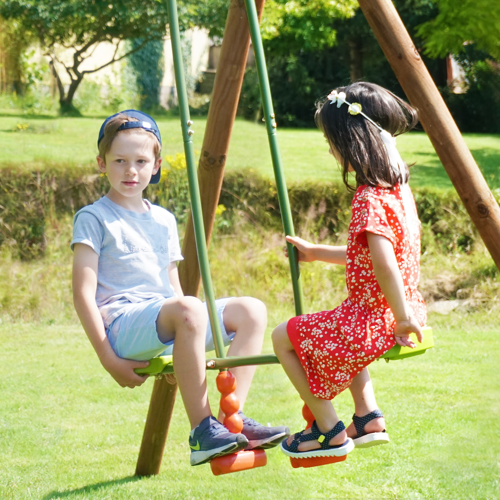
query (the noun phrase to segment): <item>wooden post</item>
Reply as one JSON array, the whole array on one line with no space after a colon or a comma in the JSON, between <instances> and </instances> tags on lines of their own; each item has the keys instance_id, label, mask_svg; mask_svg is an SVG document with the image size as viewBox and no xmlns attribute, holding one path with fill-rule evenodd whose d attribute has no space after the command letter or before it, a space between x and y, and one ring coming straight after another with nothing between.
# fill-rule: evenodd
<instances>
[{"instance_id":1,"label":"wooden post","mask_svg":"<svg viewBox=\"0 0 500 500\"><path fill-rule=\"evenodd\" d=\"M250 36L246 12L243 0L231 0L220 54L219 65L217 69L199 165L198 172L206 236L208 245L210 240L224 174L224 170L233 126L236 115L250 43ZM183 245L184 260L179 268L180 279L185 295L198 295L200 283L200 270L197 262L195 240L192 219L189 217ZM265 0L256 0L256 5L260 20ZM192 128L196 129L196 120Z\"/></svg>"},{"instance_id":2,"label":"wooden post","mask_svg":"<svg viewBox=\"0 0 500 500\"><path fill-rule=\"evenodd\" d=\"M420 120L461 199L498 268L500 269L500 209L461 135L450 113L401 20L391 0L359 0L360 6L396 76L410 101L419 111Z\"/></svg>"},{"instance_id":3,"label":"wooden post","mask_svg":"<svg viewBox=\"0 0 500 500\"><path fill-rule=\"evenodd\" d=\"M213 90L198 172L206 236L208 245L211 235L224 174L224 169L233 125L236 114L250 43L250 36L247 18L243 0L231 0L221 49L221 53ZM177 386L171 386L163 379L155 381L135 475L151 475L159 473L169 425L174 404ZM192 218L189 219L183 244L184 261L180 262L179 271L180 281L185 295L197 296L200 285L200 272L198 264ZM256 0L257 9L261 17L265 0ZM196 130L196 120L192 128Z\"/></svg>"}]
</instances>

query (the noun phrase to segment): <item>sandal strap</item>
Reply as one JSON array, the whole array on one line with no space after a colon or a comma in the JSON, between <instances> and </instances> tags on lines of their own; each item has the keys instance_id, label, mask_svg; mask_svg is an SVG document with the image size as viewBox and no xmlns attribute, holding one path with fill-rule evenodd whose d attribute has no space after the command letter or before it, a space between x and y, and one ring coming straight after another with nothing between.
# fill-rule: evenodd
<instances>
[{"instance_id":1,"label":"sandal strap","mask_svg":"<svg viewBox=\"0 0 500 500\"><path fill-rule=\"evenodd\" d=\"M322 433L317 426L316 421L314 421L311 428L311 432L308 434L304 434L305 430L295 434L292 443L288 447L289 451L294 453L298 453L298 447L300 443L309 441L318 440L320 443L322 449L326 449L330 448L329 441L334 437L345 429L345 427L342 421L340 421L335 425L333 429L326 433Z\"/></svg>"},{"instance_id":2,"label":"sandal strap","mask_svg":"<svg viewBox=\"0 0 500 500\"><path fill-rule=\"evenodd\" d=\"M367 423L377 418L383 417L382 413L378 408L370 413L362 417L359 417L354 414L352 419L357 433L357 438L361 437L367 434L364 429Z\"/></svg>"},{"instance_id":3,"label":"sandal strap","mask_svg":"<svg viewBox=\"0 0 500 500\"><path fill-rule=\"evenodd\" d=\"M331 430L326 433L322 433L319 429L315 421L314 421L311 428L312 433L308 436L312 436L314 437L307 440L318 440L321 446L321 449L327 449L331 448L329 444L330 440L341 432L345 430L345 427L342 421L339 421Z\"/></svg>"}]
</instances>

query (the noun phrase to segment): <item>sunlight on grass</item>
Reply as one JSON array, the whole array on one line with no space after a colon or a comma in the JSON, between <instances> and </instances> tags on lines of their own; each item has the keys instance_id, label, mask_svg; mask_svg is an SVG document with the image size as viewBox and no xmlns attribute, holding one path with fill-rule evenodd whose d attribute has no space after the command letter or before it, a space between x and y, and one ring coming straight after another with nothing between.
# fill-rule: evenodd
<instances>
[{"instance_id":1,"label":"sunlight on grass","mask_svg":"<svg viewBox=\"0 0 500 500\"><path fill-rule=\"evenodd\" d=\"M97 152L96 139L103 117L84 118L26 117L22 116L3 116L0 128L0 166L11 164L22 165L26 168L42 168L51 162L64 163L69 167L77 165L94 165ZM321 133L315 129L279 129L278 138L286 177L290 180L340 180L339 168L328 152L328 147ZM250 168L270 177L274 176L265 127L261 125L238 119L234 127L226 167L230 169ZM448 188L452 185L427 136L422 132L412 132L398 138L398 145L403 158L409 163L416 163L412 171L412 185ZM464 138L491 188L500 187L500 137L493 135L465 134ZM159 117L158 122L162 138L164 155L173 155L183 151L181 131L178 118ZM195 150L200 154L206 122L205 117L195 117L193 128L195 132L193 138Z\"/></svg>"},{"instance_id":2,"label":"sunlight on grass","mask_svg":"<svg viewBox=\"0 0 500 500\"><path fill-rule=\"evenodd\" d=\"M400 362L374 363L371 369L379 404L386 416L391 442L388 446L352 452L345 463L321 468L293 470L285 456L277 450L268 451L268 467L217 478L212 475L208 466L190 467L187 439L189 426L179 398L176 405L161 472L158 477L137 479L133 475L153 381L134 391L122 389L102 370L80 326L39 326L24 324L0 326L0 343L2 355L0 385L3 398L0 414L3 438L0 442L0 455L3 466L0 471L0 499L43 498L119 499L142 498L154 499L175 498L302 499L306 498L371 499L415 498L444 499L497 498L499 494L499 408L497 395L500 388L499 379L494 374L500 361L500 348L489 340L499 335L498 322L485 319L482 314L464 315L455 313L448 317L431 317L430 322L434 327L436 347L423 356ZM246 407L247 414L264 423L285 423L295 432L303 427L300 400L279 366L259 367ZM353 407L347 392L336 399L336 407L344 422L350 422ZM217 397L213 372L210 377L210 396L215 411ZM274 324L288 313L277 309L271 315L270 324ZM20 345L29 346L29 356L19 356ZM272 350L268 336L264 352Z\"/></svg>"}]
</instances>

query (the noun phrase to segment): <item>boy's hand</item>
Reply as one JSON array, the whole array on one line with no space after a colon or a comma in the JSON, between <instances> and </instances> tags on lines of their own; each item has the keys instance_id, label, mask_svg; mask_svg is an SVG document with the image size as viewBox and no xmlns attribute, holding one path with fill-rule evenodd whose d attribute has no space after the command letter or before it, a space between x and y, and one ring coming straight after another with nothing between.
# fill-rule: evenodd
<instances>
[{"instance_id":1,"label":"boy's hand","mask_svg":"<svg viewBox=\"0 0 500 500\"><path fill-rule=\"evenodd\" d=\"M311 262L316 260L314 255L314 251L315 245L304 240L298 237L286 236L286 241L290 243L296 247L298 251L298 255L299 261L304 262ZM288 253L285 247L285 254L288 258Z\"/></svg>"},{"instance_id":2,"label":"boy's hand","mask_svg":"<svg viewBox=\"0 0 500 500\"><path fill-rule=\"evenodd\" d=\"M409 319L401 321L396 321L396 327L394 332L394 336L397 344L406 347L415 348L416 344L410 339L410 334L413 333L417 334L417 339L420 344L423 340L423 335L421 327L414 317L410 315Z\"/></svg>"},{"instance_id":3,"label":"boy's hand","mask_svg":"<svg viewBox=\"0 0 500 500\"><path fill-rule=\"evenodd\" d=\"M149 375L139 375L134 372L134 369L139 368L144 368L149 366L149 361L138 361L128 360L120 358L113 353L107 353L106 357L100 360L104 367L121 387L127 387L132 388L140 386L145 382Z\"/></svg>"}]
</instances>

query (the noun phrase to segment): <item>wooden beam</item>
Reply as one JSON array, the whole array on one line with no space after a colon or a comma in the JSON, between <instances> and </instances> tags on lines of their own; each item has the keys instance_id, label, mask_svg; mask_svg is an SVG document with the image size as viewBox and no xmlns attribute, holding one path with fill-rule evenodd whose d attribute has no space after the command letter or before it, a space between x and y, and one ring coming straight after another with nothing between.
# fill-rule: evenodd
<instances>
[{"instance_id":1,"label":"wooden beam","mask_svg":"<svg viewBox=\"0 0 500 500\"><path fill-rule=\"evenodd\" d=\"M206 236L208 246L210 240L222 183L232 129L236 115L250 43L250 36L247 18L243 0L231 0L210 106L198 172ZM151 475L159 473L177 388L168 384L163 378L155 381L135 475ZM185 295L198 296L200 284L200 274L197 257L192 219L190 216L183 244L184 261L180 262L179 271L180 281ZM260 18L264 5L264 0L255 0ZM192 128L196 130L196 120Z\"/></svg>"},{"instance_id":2,"label":"wooden beam","mask_svg":"<svg viewBox=\"0 0 500 500\"><path fill-rule=\"evenodd\" d=\"M243 0L231 0L219 61L219 65L217 69L199 165L198 173L207 243L209 245L221 189L232 130L237 111L250 43L250 36L245 8ZM192 218L189 217L183 247L184 260L179 267L180 280L186 295L198 296L200 284L200 272L197 260ZM263 10L264 0L256 0L256 5L260 20Z\"/></svg>"},{"instance_id":3,"label":"wooden beam","mask_svg":"<svg viewBox=\"0 0 500 500\"><path fill-rule=\"evenodd\" d=\"M411 103L418 109L420 120L440 159L496 265L500 270L500 209L487 184L465 143L450 113L411 39L391 0L359 0L359 4L397 78Z\"/></svg>"}]
</instances>

